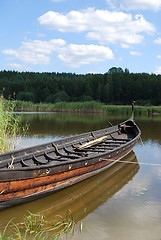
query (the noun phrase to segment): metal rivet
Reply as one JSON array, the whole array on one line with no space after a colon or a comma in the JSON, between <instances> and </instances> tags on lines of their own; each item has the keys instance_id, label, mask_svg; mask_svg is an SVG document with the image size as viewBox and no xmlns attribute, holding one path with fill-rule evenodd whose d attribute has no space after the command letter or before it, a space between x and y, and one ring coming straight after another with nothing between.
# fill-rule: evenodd
<instances>
[{"instance_id":1,"label":"metal rivet","mask_svg":"<svg viewBox=\"0 0 161 240\"><path fill-rule=\"evenodd\" d=\"M70 164L69 167L70 170L72 168L72 164Z\"/></svg>"}]
</instances>

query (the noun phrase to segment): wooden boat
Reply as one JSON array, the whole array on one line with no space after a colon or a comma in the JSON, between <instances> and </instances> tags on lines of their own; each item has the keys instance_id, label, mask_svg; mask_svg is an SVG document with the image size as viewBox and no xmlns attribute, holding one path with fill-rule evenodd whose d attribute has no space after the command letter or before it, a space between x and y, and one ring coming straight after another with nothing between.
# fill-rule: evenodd
<instances>
[{"instance_id":1,"label":"wooden boat","mask_svg":"<svg viewBox=\"0 0 161 240\"><path fill-rule=\"evenodd\" d=\"M70 213L75 222L81 221L89 214L99 207L103 203L107 201L115 195L119 191L129 182L130 182L137 173L139 169L139 165L136 157L134 151L133 151L125 157L124 157L123 161L119 161L108 169L98 174L79 183L49 195L44 198L41 198L33 202L29 202L24 205L18 205L11 209L13 210L8 209L1 212L0 217L0 229L5 227L10 220L14 218L14 223L21 223L24 218L24 216L30 212L34 214L40 214L44 216L46 220L56 219L55 216L60 216L64 218Z\"/></svg>"},{"instance_id":2,"label":"wooden boat","mask_svg":"<svg viewBox=\"0 0 161 240\"><path fill-rule=\"evenodd\" d=\"M8 207L25 202L33 200L39 197L75 184L103 171L110 167L132 151L133 148L139 138L141 133L132 116L131 118L115 126L103 129L72 136L58 141L10 152L0 155L0 209Z\"/></svg>"}]
</instances>

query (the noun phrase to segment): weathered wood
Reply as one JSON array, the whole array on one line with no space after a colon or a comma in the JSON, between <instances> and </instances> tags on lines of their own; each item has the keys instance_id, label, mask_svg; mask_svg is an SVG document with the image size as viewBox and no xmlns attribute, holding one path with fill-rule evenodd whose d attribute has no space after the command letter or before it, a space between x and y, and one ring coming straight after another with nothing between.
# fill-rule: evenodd
<instances>
[{"instance_id":1,"label":"weathered wood","mask_svg":"<svg viewBox=\"0 0 161 240\"><path fill-rule=\"evenodd\" d=\"M100 137L96 139L90 141L86 143L79 146L78 149L82 149L87 148L101 142L106 139L107 139L107 136L103 136L101 137Z\"/></svg>"},{"instance_id":2,"label":"weathered wood","mask_svg":"<svg viewBox=\"0 0 161 240\"><path fill-rule=\"evenodd\" d=\"M103 129L66 138L58 141L27 148L6 153L0 155L0 209L9 206L34 199L48 193L70 186L86 179L110 167L129 153L139 138L141 133L138 127L131 118L119 125L127 125L126 132L124 129L120 132L118 125Z\"/></svg>"}]
</instances>

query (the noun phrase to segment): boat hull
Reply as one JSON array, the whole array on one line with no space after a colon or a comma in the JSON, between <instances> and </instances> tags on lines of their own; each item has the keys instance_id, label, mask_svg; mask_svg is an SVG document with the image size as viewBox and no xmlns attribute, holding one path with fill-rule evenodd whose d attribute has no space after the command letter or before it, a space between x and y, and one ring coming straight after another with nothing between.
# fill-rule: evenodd
<instances>
[{"instance_id":1,"label":"boat hull","mask_svg":"<svg viewBox=\"0 0 161 240\"><path fill-rule=\"evenodd\" d=\"M132 146L131 146L120 153L109 159L105 156L101 159L95 159L95 163L91 165L68 170L68 171L57 173L52 174L48 175L46 172L46 175L35 178L8 181L4 182L0 182L0 209L7 208L18 204L23 203L37 199L40 197L47 195L51 193L59 190L73 185L91 177L101 172L106 170L112 166L126 156L132 151Z\"/></svg>"},{"instance_id":2,"label":"boat hull","mask_svg":"<svg viewBox=\"0 0 161 240\"><path fill-rule=\"evenodd\" d=\"M141 133L134 121L130 119L118 125L108 128L92 132L82 134L64 139L55 142L24 149L15 151L0 155L0 209L33 200L50 193L73 185L106 170L131 152L139 138Z\"/></svg>"}]
</instances>

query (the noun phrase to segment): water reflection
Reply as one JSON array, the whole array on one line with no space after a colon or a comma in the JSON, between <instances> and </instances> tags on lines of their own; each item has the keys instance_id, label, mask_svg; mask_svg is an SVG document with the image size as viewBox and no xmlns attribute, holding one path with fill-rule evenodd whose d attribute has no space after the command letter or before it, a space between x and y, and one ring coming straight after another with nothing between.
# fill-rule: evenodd
<instances>
[{"instance_id":1,"label":"water reflection","mask_svg":"<svg viewBox=\"0 0 161 240\"><path fill-rule=\"evenodd\" d=\"M108 127L108 122L110 122L114 125L128 118L130 116L122 115L96 114L87 114L73 113L75 114L67 113L48 113L34 114L21 114L22 118L22 123L25 124L27 123L29 127L26 138L22 140L27 140L27 146L31 146L33 144L32 139L33 137L36 145L42 141L42 143L52 140L56 140L62 137L84 132L96 130L102 128ZM136 116L135 118L138 126L139 126L142 132L141 139L142 137L143 142L149 141L153 141L161 145L161 134L158 132L160 128L161 122L161 116L146 117L144 116ZM21 147L20 140L18 143L19 147ZM28 143L31 141L31 144Z\"/></svg>"},{"instance_id":2,"label":"water reflection","mask_svg":"<svg viewBox=\"0 0 161 240\"><path fill-rule=\"evenodd\" d=\"M91 178L87 180L73 186L57 192L47 197L28 203L14 207L1 211L0 218L1 225L4 224L4 225L12 218L16 217L15 221L22 221L22 217L29 211L33 213L40 213L44 214L47 218L52 219L53 216L58 215L65 217L69 209L72 213L72 215L75 221L81 220L86 216L93 211L104 202L110 198L125 185L130 181L137 172L139 167L135 154L133 152L123 159L123 162L118 163L106 171Z\"/></svg>"},{"instance_id":3,"label":"water reflection","mask_svg":"<svg viewBox=\"0 0 161 240\"><path fill-rule=\"evenodd\" d=\"M145 240L159 240L161 235L161 210L161 193L160 189L161 183L161 135L160 131L161 121L161 116L148 117L136 116L135 119L142 132L141 136L142 140L134 148L134 153L130 156L136 164L117 164L114 169L109 170L90 179L67 189L58 192L40 200L8 209L0 212L0 225L4 224L13 217L16 217L17 221L21 221L24 214L27 214L27 211L36 212L41 212L50 218L56 214L66 215L68 209L70 208L73 213L75 220L81 220L91 231L87 231L83 234L78 233L72 239L77 240L81 239L86 240L96 239L105 240L134 240L138 239ZM114 116L106 114L105 115L79 114L57 114L53 113L51 114L23 114L23 123L29 122L30 127L27 136L19 140L18 147L30 146L56 140L66 136L107 127L109 120L113 125L130 117L124 115ZM147 163L146 165L141 163Z\"/></svg>"},{"instance_id":4,"label":"water reflection","mask_svg":"<svg viewBox=\"0 0 161 240\"><path fill-rule=\"evenodd\" d=\"M74 113L76 114L66 113L49 113L47 114L28 114L22 115L22 118L23 124L27 123L29 124L29 128L28 135L39 134L62 135L66 136L72 134L85 132L104 127L106 124L106 127L110 118L107 114L103 115L97 114L82 114Z\"/></svg>"},{"instance_id":5,"label":"water reflection","mask_svg":"<svg viewBox=\"0 0 161 240\"><path fill-rule=\"evenodd\" d=\"M42 135L44 136L48 135L53 136L63 136L95 130L107 127L109 121L114 125L128 118L130 116L123 115L119 115L97 114L83 114L73 113L75 114L67 113L50 113L34 114L22 114L22 120L23 124L28 123L29 127L29 131L27 133L28 136ZM145 140L154 140L152 139L158 140L161 144L161 135L158 134L158 130L160 129L161 121L161 116L150 117L136 116L135 118L138 125L142 131L142 139Z\"/></svg>"},{"instance_id":6,"label":"water reflection","mask_svg":"<svg viewBox=\"0 0 161 240\"><path fill-rule=\"evenodd\" d=\"M142 131L142 136L141 136L143 141L154 141L160 144L161 144L161 134L159 133L161 124L161 119L160 121L156 119L148 119L148 121L142 121L138 120L137 123Z\"/></svg>"}]
</instances>

